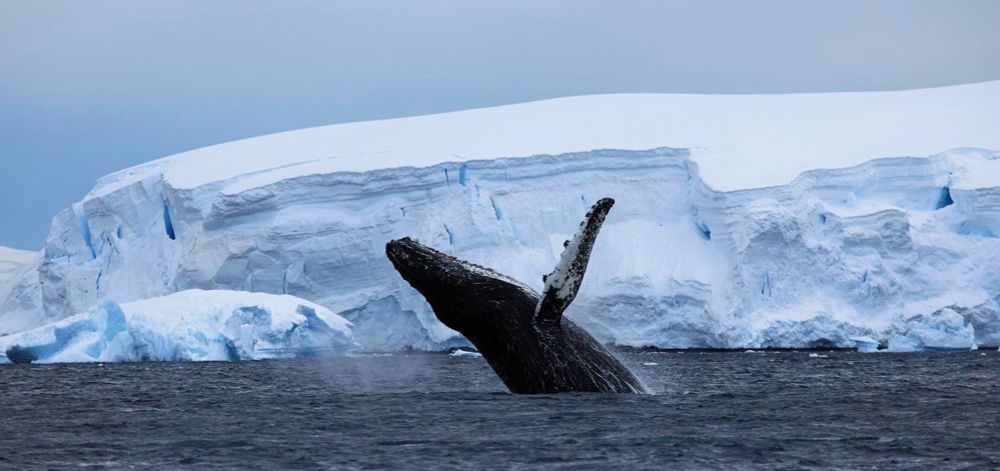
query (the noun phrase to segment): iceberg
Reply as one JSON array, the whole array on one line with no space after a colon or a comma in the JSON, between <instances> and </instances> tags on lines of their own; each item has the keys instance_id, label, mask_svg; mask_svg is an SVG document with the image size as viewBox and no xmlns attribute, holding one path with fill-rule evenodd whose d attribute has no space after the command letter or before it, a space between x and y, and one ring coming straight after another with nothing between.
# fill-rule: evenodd
<instances>
[{"instance_id":1,"label":"iceberg","mask_svg":"<svg viewBox=\"0 0 1000 471\"><path fill-rule=\"evenodd\" d=\"M0 349L8 362L19 363L110 362L125 361L221 361L337 355L346 354L357 346L352 336L350 323L322 306L290 296L226 291L187 290L160 297L122 304L107 300L89 311L18 334L0 337Z\"/></svg>"},{"instance_id":2,"label":"iceberg","mask_svg":"<svg viewBox=\"0 0 1000 471\"><path fill-rule=\"evenodd\" d=\"M965 351L977 349L974 328L971 324L967 324L965 319L953 309L946 308L926 316L922 315L907 319L902 332L893 334L889 339L887 351L894 352L935 351Z\"/></svg>"},{"instance_id":3,"label":"iceberg","mask_svg":"<svg viewBox=\"0 0 1000 471\"><path fill-rule=\"evenodd\" d=\"M878 351L879 346L880 346L878 341L870 337L866 336L858 336L856 337L851 337L850 340L854 342L859 352L864 352L869 353Z\"/></svg>"},{"instance_id":4,"label":"iceberg","mask_svg":"<svg viewBox=\"0 0 1000 471\"><path fill-rule=\"evenodd\" d=\"M775 95L607 95L574 97L437 115L310 128L217 145L160 159L103 177L83 199L56 215L41 253L0 292L0 339L98 310L109 300L125 305L189 290L226 290L294 296L336 312L353 324L352 333L362 351L447 350L470 344L438 322L423 299L397 275L383 253L386 241L406 236L519 279L539 291L584 211L602 196L618 201L596 244L580 296L566 314L603 341L624 346L674 348L854 347L859 336L882 342L906 328L906 319L950 308L973 326L976 344L1000 346L1000 132L1000 81L972 85L894 92Z\"/></svg>"}]
</instances>

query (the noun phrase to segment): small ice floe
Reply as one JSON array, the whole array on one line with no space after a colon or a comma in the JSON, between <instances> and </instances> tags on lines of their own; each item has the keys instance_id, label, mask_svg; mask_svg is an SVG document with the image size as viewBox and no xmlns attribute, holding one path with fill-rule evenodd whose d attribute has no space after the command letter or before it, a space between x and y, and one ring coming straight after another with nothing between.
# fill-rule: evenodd
<instances>
[{"instance_id":1,"label":"small ice floe","mask_svg":"<svg viewBox=\"0 0 1000 471\"><path fill-rule=\"evenodd\" d=\"M658 366L659 364L655 362L643 362L642 364L645 366Z\"/></svg>"},{"instance_id":2,"label":"small ice floe","mask_svg":"<svg viewBox=\"0 0 1000 471\"><path fill-rule=\"evenodd\" d=\"M878 352L879 342L871 337L866 336L855 336L848 339L854 342L858 352Z\"/></svg>"},{"instance_id":3,"label":"small ice floe","mask_svg":"<svg viewBox=\"0 0 1000 471\"><path fill-rule=\"evenodd\" d=\"M808 356L811 358L828 358L828 356L826 355L821 354L817 353L810 353Z\"/></svg>"},{"instance_id":4,"label":"small ice floe","mask_svg":"<svg viewBox=\"0 0 1000 471\"><path fill-rule=\"evenodd\" d=\"M448 355L454 357L463 357L478 358L483 356L478 352L460 349L456 349Z\"/></svg>"},{"instance_id":5,"label":"small ice floe","mask_svg":"<svg viewBox=\"0 0 1000 471\"><path fill-rule=\"evenodd\" d=\"M745 353L758 353L758 352L752 349L749 349L744 352Z\"/></svg>"}]
</instances>

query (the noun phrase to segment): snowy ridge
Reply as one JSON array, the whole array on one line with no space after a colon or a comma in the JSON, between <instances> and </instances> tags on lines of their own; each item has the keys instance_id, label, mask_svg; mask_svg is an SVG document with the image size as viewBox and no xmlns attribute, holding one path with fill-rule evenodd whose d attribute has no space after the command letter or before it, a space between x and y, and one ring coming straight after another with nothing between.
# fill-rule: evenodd
<instances>
[{"instance_id":1,"label":"snowy ridge","mask_svg":"<svg viewBox=\"0 0 1000 471\"><path fill-rule=\"evenodd\" d=\"M354 324L353 334L364 350L445 349L467 344L456 333L438 323L422 298L399 278L384 255L384 242L404 235L526 282L538 290L578 225L578 216L605 195L617 201L594 248L586 280L567 314L602 340L623 345L673 347L853 346L857 337L886 342L895 334L906 336L921 319L937 319L948 308L963 317L962 336L973 333L977 345L1000 345L1000 271L1000 155L968 145L1000 149L1000 135L992 127L1000 118L1000 81L976 85L892 93L765 96L614 95L572 98L416 118L315 128L219 145L163 159L105 177L85 199L57 215L37 267L22 272L0 300L0 334L18 332L86 312L108 299L126 303L189 289L234 290L294 295L338 312Z\"/></svg>"},{"instance_id":2,"label":"snowy ridge","mask_svg":"<svg viewBox=\"0 0 1000 471\"><path fill-rule=\"evenodd\" d=\"M994 129L1000 115L1000 81L908 91L766 95L619 94L569 97L535 102L398 119L332 125L273 134L201 148L117 172L101 179L88 197L93 198L162 172L173 189L193 189L221 182L240 183L230 191L238 193L255 186L265 186L302 175L360 172L402 167L429 167L447 162L581 152L597 149L648 149L666 146L691 149L705 183L719 191L782 185L808 169L849 167L877 157L930 155L950 148L965 147L1000 149L1000 136Z\"/></svg>"}]
</instances>

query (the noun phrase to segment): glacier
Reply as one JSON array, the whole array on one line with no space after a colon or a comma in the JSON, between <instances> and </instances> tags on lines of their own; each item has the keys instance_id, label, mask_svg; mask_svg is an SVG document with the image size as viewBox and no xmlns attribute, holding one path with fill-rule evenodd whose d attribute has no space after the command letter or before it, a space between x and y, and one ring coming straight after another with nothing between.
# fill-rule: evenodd
<instances>
[{"instance_id":1,"label":"glacier","mask_svg":"<svg viewBox=\"0 0 1000 471\"><path fill-rule=\"evenodd\" d=\"M0 337L0 361L19 363L111 362L122 361L228 361L346 354L356 348L349 322L323 307L291 296L216 290L186 290L164 296L121 304L107 300L88 311L22 333Z\"/></svg>"},{"instance_id":2,"label":"glacier","mask_svg":"<svg viewBox=\"0 0 1000 471\"><path fill-rule=\"evenodd\" d=\"M77 316L93 316L111 300L121 305L193 290L226 290L294 296L336 312L352 324L351 333L361 351L444 350L469 345L462 337L439 323L421 296L399 278L384 255L385 241L405 235L543 289L541 276L551 271L585 210L605 195L617 201L595 246L586 280L567 314L602 341L619 345L677 348L854 347L858 339L883 343L918 332L914 317L930 318L946 309L961 317L975 345L1000 345L1000 152L1000 81L963 86L895 92L776 95L607 95L569 98L436 115L305 129L222 144L161 159L102 177L88 196L56 215L43 249L0 286L0 342L40 327L46 329ZM955 329L951 322L931 322L925 328Z\"/></svg>"}]
</instances>

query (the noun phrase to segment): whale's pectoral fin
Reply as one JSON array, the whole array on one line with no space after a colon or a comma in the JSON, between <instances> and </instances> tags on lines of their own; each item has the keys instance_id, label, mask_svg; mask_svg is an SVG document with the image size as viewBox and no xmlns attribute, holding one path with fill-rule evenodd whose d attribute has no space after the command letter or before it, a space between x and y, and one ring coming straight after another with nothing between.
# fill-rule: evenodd
<instances>
[{"instance_id":1,"label":"whale's pectoral fin","mask_svg":"<svg viewBox=\"0 0 1000 471\"><path fill-rule=\"evenodd\" d=\"M573 239L564 244L564 250L553 272L543 277L545 288L536 310L536 323L547 325L558 324L564 311L574 300L584 277L594 243L607 214L614 204L614 199L604 197L592 206Z\"/></svg>"}]
</instances>

